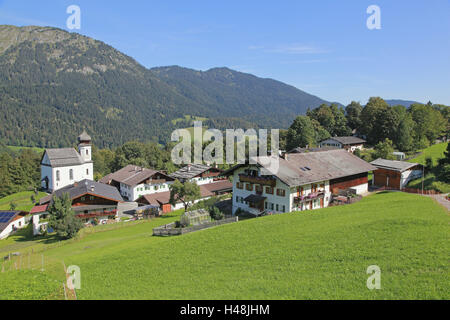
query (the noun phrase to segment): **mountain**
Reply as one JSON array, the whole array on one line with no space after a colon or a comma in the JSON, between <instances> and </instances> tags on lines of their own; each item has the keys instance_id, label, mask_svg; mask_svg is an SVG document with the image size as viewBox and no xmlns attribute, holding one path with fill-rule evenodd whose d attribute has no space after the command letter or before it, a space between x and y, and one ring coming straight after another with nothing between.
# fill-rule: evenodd
<instances>
[{"instance_id":1,"label":"mountain","mask_svg":"<svg viewBox=\"0 0 450 320\"><path fill-rule=\"evenodd\" d=\"M390 106L401 105L406 106L404 107L408 108L413 104L422 104L422 103L415 101L404 100L396 99L387 99L389 100L385 100Z\"/></svg>"},{"instance_id":2,"label":"mountain","mask_svg":"<svg viewBox=\"0 0 450 320\"><path fill-rule=\"evenodd\" d=\"M85 128L93 137L95 144L100 147L113 147L135 139L166 143L170 138L170 133L176 128L190 126L193 117L206 118L205 124L219 128L287 128L298 114L304 114L308 108L313 108L328 102L281 82L262 78L224 68L216 68L203 72L176 66L147 69L128 56L100 41L81 35L50 27L28 27L0 26L0 140L7 144L46 147L55 147L72 145L76 136Z\"/></svg>"}]
</instances>

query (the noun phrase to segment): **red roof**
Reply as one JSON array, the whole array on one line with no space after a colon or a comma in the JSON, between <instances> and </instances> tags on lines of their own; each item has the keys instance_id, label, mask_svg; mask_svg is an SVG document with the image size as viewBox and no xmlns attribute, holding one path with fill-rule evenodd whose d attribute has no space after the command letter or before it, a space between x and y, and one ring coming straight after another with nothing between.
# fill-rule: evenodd
<instances>
[{"instance_id":1,"label":"red roof","mask_svg":"<svg viewBox=\"0 0 450 320\"><path fill-rule=\"evenodd\" d=\"M48 204L44 204L46 205L37 205L31 209L30 214L34 214L39 213L46 212L48 207Z\"/></svg>"},{"instance_id":2,"label":"red roof","mask_svg":"<svg viewBox=\"0 0 450 320\"><path fill-rule=\"evenodd\" d=\"M202 185L199 185L201 197L202 198L214 196L215 192L225 190L232 189L232 184L229 180L225 180ZM164 204L168 204L170 199L170 191L166 192L162 192L145 195L141 196L141 197L138 201L142 199L147 203L157 205Z\"/></svg>"}]
</instances>

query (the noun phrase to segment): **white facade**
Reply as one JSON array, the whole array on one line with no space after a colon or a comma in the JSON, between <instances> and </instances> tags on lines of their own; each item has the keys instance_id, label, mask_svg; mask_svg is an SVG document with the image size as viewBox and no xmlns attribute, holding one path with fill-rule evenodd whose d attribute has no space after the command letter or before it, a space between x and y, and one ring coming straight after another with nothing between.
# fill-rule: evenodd
<instances>
[{"instance_id":1,"label":"white facade","mask_svg":"<svg viewBox=\"0 0 450 320\"><path fill-rule=\"evenodd\" d=\"M169 187L174 181L168 181L160 184L140 184L133 187L123 183L120 183L120 191L121 195L130 201L135 201L141 197L141 196L158 193L162 192L166 192L170 191Z\"/></svg>"},{"instance_id":2,"label":"white facade","mask_svg":"<svg viewBox=\"0 0 450 320\"><path fill-rule=\"evenodd\" d=\"M400 189L401 188L405 188L410 181L421 177L422 175L422 170L407 170L401 173Z\"/></svg>"},{"instance_id":3,"label":"white facade","mask_svg":"<svg viewBox=\"0 0 450 320\"><path fill-rule=\"evenodd\" d=\"M331 138L330 138L326 140L325 140L320 143L320 147L329 147L344 148L353 153L356 149L362 150L363 148L363 144L356 144L350 145L347 147L346 147L341 143Z\"/></svg>"},{"instance_id":4,"label":"white facade","mask_svg":"<svg viewBox=\"0 0 450 320\"><path fill-rule=\"evenodd\" d=\"M68 165L53 165L51 159L47 151L44 154L41 164L41 187L52 192L86 179L93 180L94 178L91 144L80 143L78 147L78 151L72 150L72 155L74 151L77 157L76 164ZM54 149L53 151L64 150L62 149Z\"/></svg>"},{"instance_id":5,"label":"white facade","mask_svg":"<svg viewBox=\"0 0 450 320\"><path fill-rule=\"evenodd\" d=\"M0 240L3 239L7 238L14 230L20 229L26 226L25 217L23 217L11 222L0 234Z\"/></svg>"},{"instance_id":6,"label":"white facade","mask_svg":"<svg viewBox=\"0 0 450 320\"><path fill-rule=\"evenodd\" d=\"M329 185L329 181L319 182L315 183L317 190L316 192L324 192L323 199L318 198L300 203L296 203L294 199L299 194L305 196L305 197L312 193L313 184L308 184L296 187L290 187L277 178L275 176L276 184L273 188L273 193L267 193L266 186L264 186L261 195L266 198L264 202L264 208L263 210L267 212L278 213L316 209L328 206L331 200L331 194ZM243 174L245 170L258 170L259 173L258 166L250 166L236 169L233 174L233 189L232 212L235 213L238 208L245 211L256 214L260 213L260 210L251 207L243 200L248 196L252 194L256 194L254 186L251 191L246 189L247 182L243 182L243 188L241 189L236 186L240 181L239 174ZM284 196L277 195L277 189L284 191Z\"/></svg>"}]
</instances>

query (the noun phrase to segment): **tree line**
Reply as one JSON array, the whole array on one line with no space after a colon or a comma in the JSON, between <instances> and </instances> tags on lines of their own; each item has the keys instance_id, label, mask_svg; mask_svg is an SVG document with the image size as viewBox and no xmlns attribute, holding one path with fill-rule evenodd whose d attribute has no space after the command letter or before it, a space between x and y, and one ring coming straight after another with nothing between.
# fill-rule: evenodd
<instances>
[{"instance_id":1,"label":"tree line","mask_svg":"<svg viewBox=\"0 0 450 320\"><path fill-rule=\"evenodd\" d=\"M391 106L380 97L372 97L364 107L356 101L351 102L345 109L334 104L329 105L323 104L317 108L307 111L306 115L297 116L288 130L281 132L282 139L280 143L287 151L296 147L317 146L319 142L333 136L342 136L357 135L364 138L369 146L375 146L380 143L387 143L391 142L393 147L401 151L408 152L422 149L433 143L438 138L449 135L449 123L450 107L431 103L425 104L413 104L408 108L402 105Z\"/></svg>"}]
</instances>

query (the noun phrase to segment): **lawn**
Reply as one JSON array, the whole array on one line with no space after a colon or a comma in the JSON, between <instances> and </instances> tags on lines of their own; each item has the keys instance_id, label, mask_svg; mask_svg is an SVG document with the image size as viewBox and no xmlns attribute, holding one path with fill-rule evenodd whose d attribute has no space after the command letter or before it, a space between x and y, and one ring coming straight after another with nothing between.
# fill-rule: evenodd
<instances>
[{"instance_id":1,"label":"lawn","mask_svg":"<svg viewBox=\"0 0 450 320\"><path fill-rule=\"evenodd\" d=\"M439 172L439 168L435 167L438 165L438 160L444 157L444 153L447 147L448 142L433 145L423 150L421 154L417 157L413 159L407 160L410 162L418 163L426 165L426 160L429 156L432 159L434 168L425 175L424 184L424 190L436 190L442 193L450 193L450 184L445 182L438 179ZM408 187L413 188L422 188L422 180L423 179L419 178L408 183Z\"/></svg>"},{"instance_id":2,"label":"lawn","mask_svg":"<svg viewBox=\"0 0 450 320\"><path fill-rule=\"evenodd\" d=\"M151 236L151 230L154 226L174 220L176 216L109 231L86 234L79 239L60 243L41 244L46 261L63 261L67 265L72 264L81 267L82 280L81 289L77 291L78 299L449 299L450 274L448 256L450 219L447 211L430 198L421 196L396 192L370 195L356 204L312 211L291 213L247 220L181 236L161 238ZM371 265L378 265L381 269L381 290L368 290L366 268ZM0 297L7 298L7 291L1 285ZM1 279L5 273L0 273L0 280L8 287L9 280ZM23 281L30 281L28 276L23 275Z\"/></svg>"},{"instance_id":3,"label":"lawn","mask_svg":"<svg viewBox=\"0 0 450 320\"><path fill-rule=\"evenodd\" d=\"M32 150L38 153L43 153L45 149L44 148L36 147L30 147L12 146L8 146L9 149L16 152L20 152L22 150L27 149Z\"/></svg>"},{"instance_id":4,"label":"lawn","mask_svg":"<svg viewBox=\"0 0 450 320\"><path fill-rule=\"evenodd\" d=\"M23 191L25 192L21 192L10 195L3 198L0 198L0 210L10 210L10 202L14 202L17 206L16 210L29 211L33 208L34 204L31 201L31 196L35 194L34 193L33 191ZM48 194L41 192L39 192L37 196L35 195L36 202L37 201Z\"/></svg>"},{"instance_id":5,"label":"lawn","mask_svg":"<svg viewBox=\"0 0 450 320\"><path fill-rule=\"evenodd\" d=\"M415 158L408 160L408 162L419 163L425 165L426 163L426 159L430 156L433 160L433 165L437 165L439 159L444 157L444 153L447 147L448 143L448 142L444 143L435 144L425 149L421 150L421 154Z\"/></svg>"}]
</instances>

